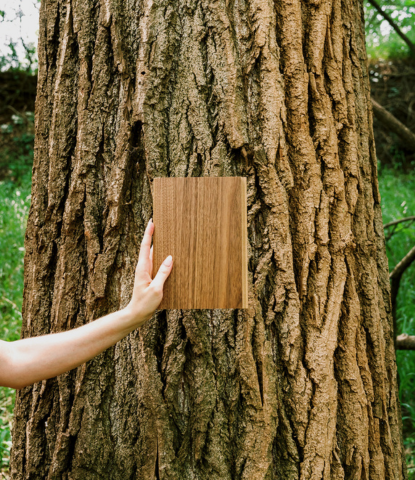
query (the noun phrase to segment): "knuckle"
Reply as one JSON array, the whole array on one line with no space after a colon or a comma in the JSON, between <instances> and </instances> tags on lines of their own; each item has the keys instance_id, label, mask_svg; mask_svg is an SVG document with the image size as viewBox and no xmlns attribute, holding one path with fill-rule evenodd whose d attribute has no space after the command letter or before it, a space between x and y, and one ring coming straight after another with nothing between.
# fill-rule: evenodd
<instances>
[{"instance_id":1,"label":"knuckle","mask_svg":"<svg viewBox=\"0 0 415 480\"><path fill-rule=\"evenodd\" d=\"M162 294L163 289L162 288L160 285L156 284L154 285L152 285L152 289L154 293L158 295Z\"/></svg>"}]
</instances>

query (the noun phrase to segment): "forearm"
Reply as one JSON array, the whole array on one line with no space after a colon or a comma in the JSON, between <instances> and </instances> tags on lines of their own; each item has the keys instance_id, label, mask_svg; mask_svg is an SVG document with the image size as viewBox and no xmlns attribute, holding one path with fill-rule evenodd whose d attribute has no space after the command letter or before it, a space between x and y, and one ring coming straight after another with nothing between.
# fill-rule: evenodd
<instances>
[{"instance_id":1,"label":"forearm","mask_svg":"<svg viewBox=\"0 0 415 480\"><path fill-rule=\"evenodd\" d=\"M153 279L151 277L153 269L153 259L151 241L154 226L150 220L146 228L140 251L136 270L132 297L127 307L83 326L69 331L19 340L15 342L7 342L0 340L0 385L19 389L39 381L57 376L86 362L117 342L146 321L153 315L162 300L164 283L171 271L173 263L171 255L166 258Z\"/></svg>"},{"instance_id":2,"label":"forearm","mask_svg":"<svg viewBox=\"0 0 415 480\"><path fill-rule=\"evenodd\" d=\"M146 319L137 319L127 308L108 315L85 325L69 331L24 339L13 342L10 345L11 368L14 374L10 376L12 384L8 385L14 388L21 388L41 380L54 377L85 363L123 338L129 333L143 323Z\"/></svg>"}]
</instances>

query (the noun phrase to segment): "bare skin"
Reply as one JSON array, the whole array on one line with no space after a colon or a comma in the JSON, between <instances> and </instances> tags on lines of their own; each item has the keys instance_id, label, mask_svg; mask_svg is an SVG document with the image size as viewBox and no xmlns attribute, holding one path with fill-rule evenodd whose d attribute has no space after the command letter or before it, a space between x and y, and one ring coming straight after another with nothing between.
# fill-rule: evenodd
<instances>
[{"instance_id":1,"label":"bare skin","mask_svg":"<svg viewBox=\"0 0 415 480\"><path fill-rule=\"evenodd\" d=\"M154 226L150 218L142 241L135 276L134 287L132 297L128 305L123 309L98 319L90 323L69 331L24 339L13 342L0 341L0 385L12 388L19 389L39 381L57 376L86 362L117 342L151 318L163 298L163 286L172 269L173 263L171 256L167 257L152 281L151 276L153 264L153 248L151 244Z\"/></svg>"}]
</instances>

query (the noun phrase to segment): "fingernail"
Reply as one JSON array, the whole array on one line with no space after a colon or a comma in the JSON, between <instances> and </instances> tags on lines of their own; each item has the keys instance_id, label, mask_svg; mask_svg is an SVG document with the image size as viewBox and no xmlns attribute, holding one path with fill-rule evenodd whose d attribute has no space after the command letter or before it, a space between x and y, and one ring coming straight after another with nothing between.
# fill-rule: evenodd
<instances>
[{"instance_id":1,"label":"fingernail","mask_svg":"<svg viewBox=\"0 0 415 480\"><path fill-rule=\"evenodd\" d=\"M167 267L171 266L172 262L172 257L170 254L164 261L163 263L167 266L169 266Z\"/></svg>"},{"instance_id":2,"label":"fingernail","mask_svg":"<svg viewBox=\"0 0 415 480\"><path fill-rule=\"evenodd\" d=\"M147 226L149 226L152 221L152 218L150 218L150 219Z\"/></svg>"}]
</instances>

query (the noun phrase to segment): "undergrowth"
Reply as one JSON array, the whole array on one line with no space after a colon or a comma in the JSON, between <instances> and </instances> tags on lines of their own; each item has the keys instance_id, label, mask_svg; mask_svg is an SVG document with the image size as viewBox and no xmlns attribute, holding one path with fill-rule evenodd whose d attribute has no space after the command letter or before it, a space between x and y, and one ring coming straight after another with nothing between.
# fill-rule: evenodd
<instances>
[{"instance_id":1,"label":"undergrowth","mask_svg":"<svg viewBox=\"0 0 415 480\"><path fill-rule=\"evenodd\" d=\"M384 223L406 217L415 216L415 172L403 173L401 168L395 169L379 167L379 183L381 194L381 201ZM397 351L397 360L399 379L399 394L402 407L404 442L410 480L415 480L415 351ZM403 333L415 336L415 262L404 274L401 281L397 301L397 324L398 334ZM393 235L387 242L387 251L390 272L399 261L404 257L415 244L415 223L406 222L399 225ZM391 232L389 227L385 231L386 239Z\"/></svg>"},{"instance_id":2,"label":"undergrowth","mask_svg":"<svg viewBox=\"0 0 415 480\"><path fill-rule=\"evenodd\" d=\"M21 313L23 286L23 278L24 234L27 216L30 203L30 183L23 183L18 187L11 181L0 181L0 339L10 341L17 340L20 334L21 322ZM9 461L9 452L11 444L10 428L15 395L13 389L0 387L0 471L7 470Z\"/></svg>"},{"instance_id":3,"label":"undergrowth","mask_svg":"<svg viewBox=\"0 0 415 480\"><path fill-rule=\"evenodd\" d=\"M24 236L30 203L31 185L31 167L33 155L33 137L32 128L27 127L27 120L31 121L34 116L26 115L20 118L16 115L10 125L0 125L0 147L1 152L0 161L0 339L8 341L16 340L20 337L23 282ZM0 387L0 478L5 478L8 470L11 441L11 425L15 396L15 390L8 388Z\"/></svg>"}]
</instances>

